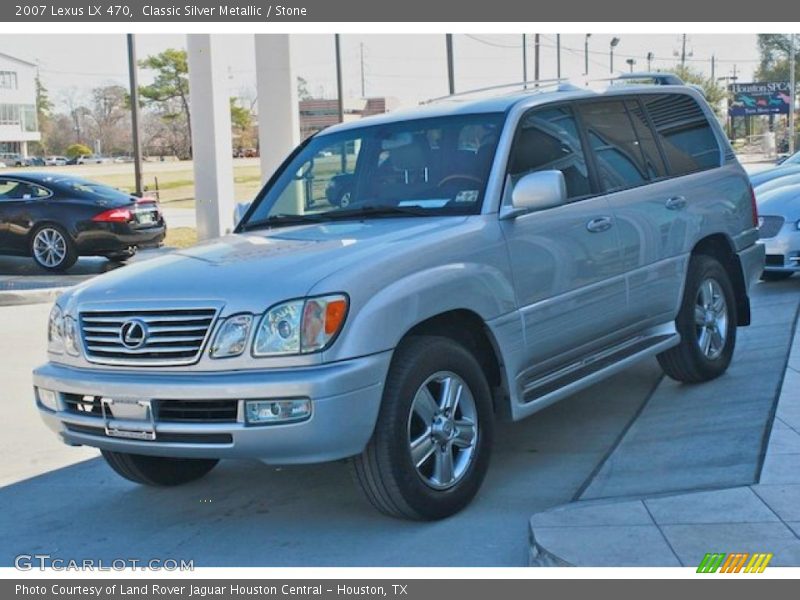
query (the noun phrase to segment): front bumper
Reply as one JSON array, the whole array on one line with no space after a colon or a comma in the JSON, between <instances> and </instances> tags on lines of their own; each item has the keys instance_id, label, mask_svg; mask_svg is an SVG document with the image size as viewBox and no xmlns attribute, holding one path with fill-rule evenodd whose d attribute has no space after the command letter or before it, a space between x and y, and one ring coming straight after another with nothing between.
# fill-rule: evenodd
<instances>
[{"instance_id":1,"label":"front bumper","mask_svg":"<svg viewBox=\"0 0 800 600\"><path fill-rule=\"evenodd\" d=\"M358 454L363 450L372 434L379 410L384 381L389 367L391 351L320 366L286 369L200 373L153 373L134 369L113 371L81 369L48 363L35 370L33 376L38 408L45 423L69 445L86 445L119 452L160 456L194 458L255 458L271 464L313 463L340 459ZM106 436L106 420L99 414L81 414L70 409L64 399L71 394L123 399L127 401L210 400L237 400L239 408L235 422L181 422L159 421L156 410L154 426L156 439L151 441ZM293 423L264 425L245 424L243 402L248 399L308 398L312 401L312 414L307 420ZM59 409L53 412L39 402L38 389L53 390L58 398Z\"/></svg>"},{"instance_id":2,"label":"front bumper","mask_svg":"<svg viewBox=\"0 0 800 600\"><path fill-rule=\"evenodd\" d=\"M800 271L800 234L794 222L785 223L778 233L773 237L761 239L759 243L764 247L766 256L764 271L776 271L791 272Z\"/></svg>"}]
</instances>

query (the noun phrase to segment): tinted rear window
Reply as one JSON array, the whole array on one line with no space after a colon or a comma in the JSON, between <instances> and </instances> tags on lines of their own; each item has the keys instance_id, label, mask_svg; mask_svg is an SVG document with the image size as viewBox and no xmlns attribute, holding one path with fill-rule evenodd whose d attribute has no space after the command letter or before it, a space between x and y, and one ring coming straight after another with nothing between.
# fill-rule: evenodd
<instances>
[{"instance_id":1,"label":"tinted rear window","mask_svg":"<svg viewBox=\"0 0 800 600\"><path fill-rule=\"evenodd\" d=\"M711 126L700 106L692 97L681 94L642 95L642 100L652 120L669 165L671 175L682 175L720 166L721 161L720 148Z\"/></svg>"}]
</instances>

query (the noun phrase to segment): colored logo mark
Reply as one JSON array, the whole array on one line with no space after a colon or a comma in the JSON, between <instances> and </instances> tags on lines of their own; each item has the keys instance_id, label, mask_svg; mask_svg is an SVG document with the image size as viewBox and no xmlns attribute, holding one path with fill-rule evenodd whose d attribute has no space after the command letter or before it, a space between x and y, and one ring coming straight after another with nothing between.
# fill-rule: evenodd
<instances>
[{"instance_id":1,"label":"colored logo mark","mask_svg":"<svg viewBox=\"0 0 800 600\"><path fill-rule=\"evenodd\" d=\"M774 555L770 553L707 553L697 568L697 573L737 573L741 572L748 573L763 573Z\"/></svg>"}]
</instances>

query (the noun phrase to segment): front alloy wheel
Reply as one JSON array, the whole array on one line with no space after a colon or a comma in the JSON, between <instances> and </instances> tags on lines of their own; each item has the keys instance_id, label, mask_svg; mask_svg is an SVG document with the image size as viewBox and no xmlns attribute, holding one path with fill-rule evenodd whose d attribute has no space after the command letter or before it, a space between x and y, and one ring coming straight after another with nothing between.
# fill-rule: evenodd
<instances>
[{"instance_id":1,"label":"front alloy wheel","mask_svg":"<svg viewBox=\"0 0 800 600\"><path fill-rule=\"evenodd\" d=\"M373 435L363 453L353 460L354 474L369 501L380 511L395 517L420 520L440 519L458 512L470 502L480 487L488 467L492 441L493 415L491 392L481 365L465 346L450 338L433 335L406 338L397 348L385 383L381 407Z\"/></svg>"},{"instance_id":2,"label":"front alloy wheel","mask_svg":"<svg viewBox=\"0 0 800 600\"><path fill-rule=\"evenodd\" d=\"M423 481L433 489L442 490L456 485L468 470L474 456L478 434L477 411L472 393L465 381L455 373L443 371L435 373L427 379L415 394L408 420L408 432L409 448L416 471Z\"/></svg>"}]
</instances>

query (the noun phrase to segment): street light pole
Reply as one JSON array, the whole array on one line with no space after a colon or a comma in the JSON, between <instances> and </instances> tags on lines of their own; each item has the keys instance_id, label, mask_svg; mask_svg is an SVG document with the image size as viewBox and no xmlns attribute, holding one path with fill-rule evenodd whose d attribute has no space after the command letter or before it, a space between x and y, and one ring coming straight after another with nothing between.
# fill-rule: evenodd
<instances>
[{"instance_id":1,"label":"street light pole","mask_svg":"<svg viewBox=\"0 0 800 600\"><path fill-rule=\"evenodd\" d=\"M129 78L131 105L132 139L134 165L135 193L137 197L143 197L142 170L142 155L140 143L139 119L140 121L139 98L136 54L135 43L135 39L133 34L127 34L127 43L129 70Z\"/></svg>"},{"instance_id":2,"label":"street light pole","mask_svg":"<svg viewBox=\"0 0 800 600\"><path fill-rule=\"evenodd\" d=\"M620 38L614 36L611 40L609 45L610 49L610 73L613 74L614 72L614 48L620 43Z\"/></svg>"},{"instance_id":3,"label":"street light pole","mask_svg":"<svg viewBox=\"0 0 800 600\"><path fill-rule=\"evenodd\" d=\"M539 82L540 76L540 34L536 33L534 37L534 81ZM538 82L534 86L538 87Z\"/></svg>"},{"instance_id":4,"label":"street light pole","mask_svg":"<svg viewBox=\"0 0 800 600\"><path fill-rule=\"evenodd\" d=\"M527 89L528 74L527 61L527 35L522 33L522 59L523 75L524 89Z\"/></svg>"},{"instance_id":5,"label":"street light pole","mask_svg":"<svg viewBox=\"0 0 800 600\"><path fill-rule=\"evenodd\" d=\"M652 61L654 57L654 53L652 52L648 52L646 56L647 62L647 68L648 72L651 72L652 66Z\"/></svg>"}]
</instances>

